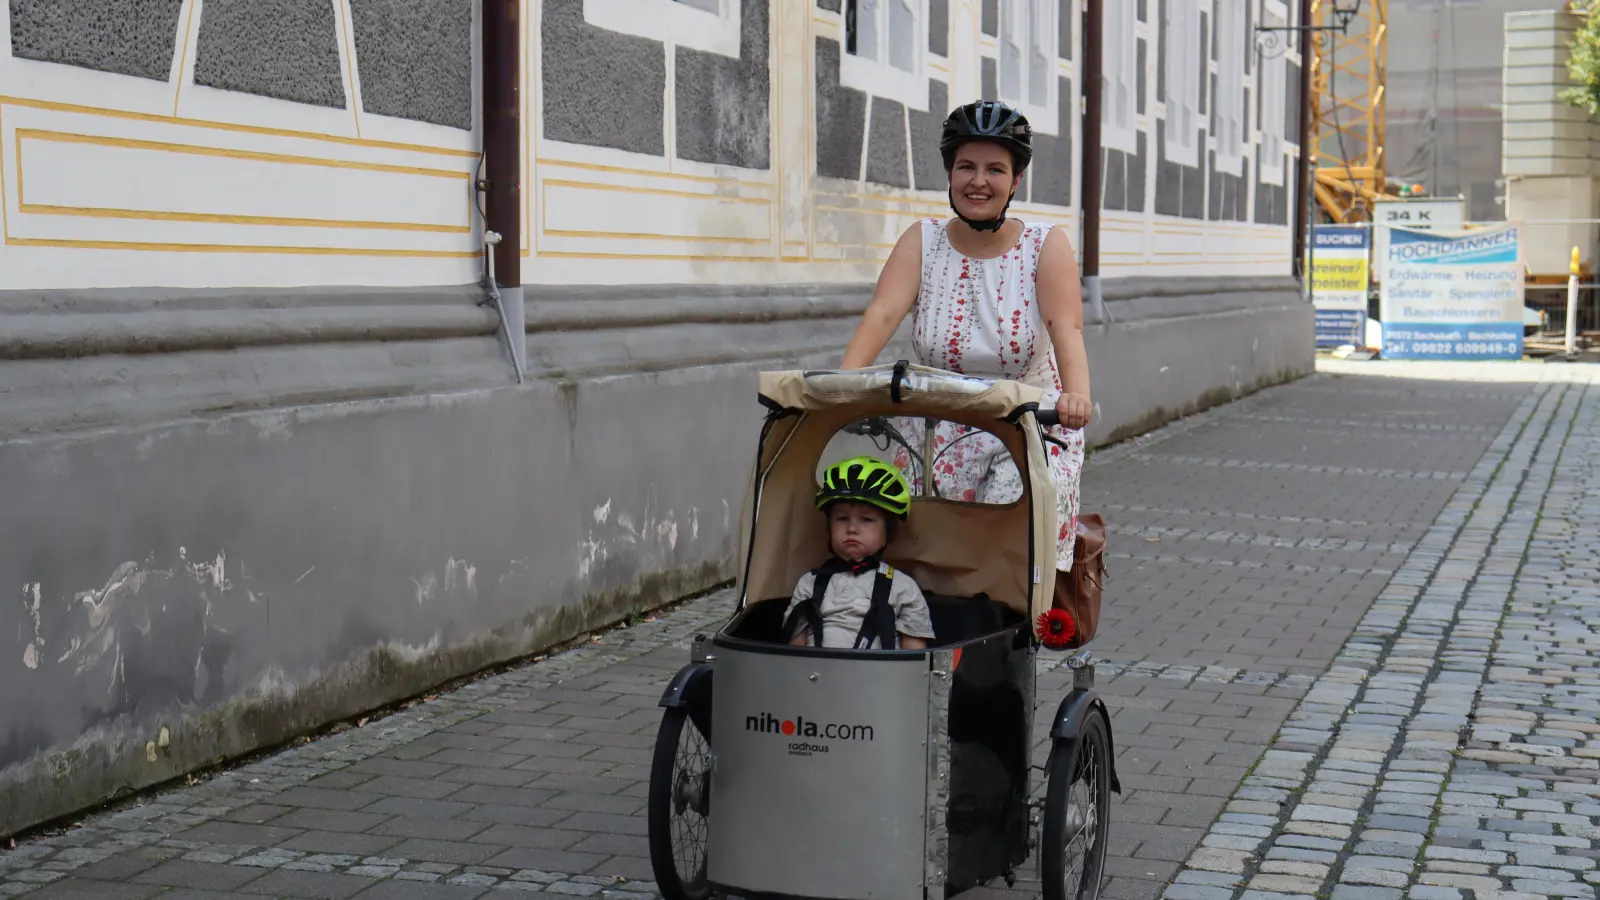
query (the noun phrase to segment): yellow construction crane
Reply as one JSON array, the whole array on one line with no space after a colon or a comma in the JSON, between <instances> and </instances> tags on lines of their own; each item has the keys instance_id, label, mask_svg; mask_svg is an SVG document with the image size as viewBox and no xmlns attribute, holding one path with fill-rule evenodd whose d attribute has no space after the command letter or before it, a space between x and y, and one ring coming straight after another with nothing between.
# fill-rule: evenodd
<instances>
[{"instance_id":1,"label":"yellow construction crane","mask_svg":"<svg viewBox=\"0 0 1600 900\"><path fill-rule=\"evenodd\" d=\"M1311 128L1315 195L1319 205L1335 223L1371 221L1373 202L1386 193L1384 152L1386 107L1385 86L1388 43L1388 0L1363 0L1346 30L1311 30ZM1329 26L1334 0L1311 0L1311 26ZM1336 5L1349 8L1348 0Z\"/></svg>"}]
</instances>

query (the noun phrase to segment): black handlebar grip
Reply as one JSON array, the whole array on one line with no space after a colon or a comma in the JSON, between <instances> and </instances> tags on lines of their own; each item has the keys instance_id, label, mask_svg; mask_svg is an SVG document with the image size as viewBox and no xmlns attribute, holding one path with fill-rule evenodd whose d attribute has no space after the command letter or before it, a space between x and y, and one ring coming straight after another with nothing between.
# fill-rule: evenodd
<instances>
[{"instance_id":1,"label":"black handlebar grip","mask_svg":"<svg viewBox=\"0 0 1600 900\"><path fill-rule=\"evenodd\" d=\"M1042 425L1046 427L1054 427L1060 424L1059 412L1054 407L1046 409L1041 407L1034 411L1035 419Z\"/></svg>"}]
</instances>

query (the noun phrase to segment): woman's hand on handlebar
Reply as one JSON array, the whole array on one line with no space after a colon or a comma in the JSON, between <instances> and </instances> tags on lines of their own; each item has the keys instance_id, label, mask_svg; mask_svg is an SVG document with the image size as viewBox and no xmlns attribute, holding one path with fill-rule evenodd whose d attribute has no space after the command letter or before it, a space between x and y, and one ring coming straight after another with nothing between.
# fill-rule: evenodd
<instances>
[{"instance_id":1,"label":"woman's hand on handlebar","mask_svg":"<svg viewBox=\"0 0 1600 900\"><path fill-rule=\"evenodd\" d=\"M1058 399L1055 407L1060 426L1072 429L1080 429L1086 427L1090 420L1092 413L1092 404L1089 398L1081 394L1063 393Z\"/></svg>"}]
</instances>

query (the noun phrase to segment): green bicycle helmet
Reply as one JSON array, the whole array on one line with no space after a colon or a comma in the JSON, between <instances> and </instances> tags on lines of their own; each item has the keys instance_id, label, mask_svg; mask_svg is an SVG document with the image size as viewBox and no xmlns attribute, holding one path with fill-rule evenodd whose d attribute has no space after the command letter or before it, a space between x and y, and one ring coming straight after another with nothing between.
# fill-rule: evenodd
<instances>
[{"instance_id":1,"label":"green bicycle helmet","mask_svg":"<svg viewBox=\"0 0 1600 900\"><path fill-rule=\"evenodd\" d=\"M859 456L833 464L824 472L821 486L816 495L816 506L824 511L833 503L847 500L863 502L879 508L902 520L906 519L910 506L911 494L908 483L898 468L884 461L868 456Z\"/></svg>"}]
</instances>

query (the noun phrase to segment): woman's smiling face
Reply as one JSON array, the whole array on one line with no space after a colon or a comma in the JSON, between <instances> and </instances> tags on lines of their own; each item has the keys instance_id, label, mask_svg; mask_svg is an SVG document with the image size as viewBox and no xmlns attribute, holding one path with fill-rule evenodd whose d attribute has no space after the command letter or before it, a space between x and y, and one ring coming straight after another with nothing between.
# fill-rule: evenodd
<instances>
[{"instance_id":1,"label":"woman's smiling face","mask_svg":"<svg viewBox=\"0 0 1600 900\"><path fill-rule=\"evenodd\" d=\"M1014 162L1011 152L1001 145L987 141L969 141L957 149L949 176L952 190L953 202L958 212L966 218L980 221L998 218L1020 182L1020 176L1014 173Z\"/></svg>"}]
</instances>

